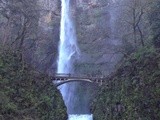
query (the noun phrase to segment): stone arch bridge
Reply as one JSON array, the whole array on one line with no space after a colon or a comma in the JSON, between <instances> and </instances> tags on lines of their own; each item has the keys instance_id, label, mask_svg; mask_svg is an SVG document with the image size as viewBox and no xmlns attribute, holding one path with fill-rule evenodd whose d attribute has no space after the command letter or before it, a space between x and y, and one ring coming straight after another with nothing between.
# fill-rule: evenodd
<instances>
[{"instance_id":1,"label":"stone arch bridge","mask_svg":"<svg viewBox=\"0 0 160 120\"><path fill-rule=\"evenodd\" d=\"M98 76L100 77L96 76L97 77L89 76L81 76L69 74L53 74L55 75L51 77L51 79L56 86L57 87L63 84L71 82L84 82L95 83L99 85L100 87L104 82L105 81L103 76Z\"/></svg>"}]
</instances>

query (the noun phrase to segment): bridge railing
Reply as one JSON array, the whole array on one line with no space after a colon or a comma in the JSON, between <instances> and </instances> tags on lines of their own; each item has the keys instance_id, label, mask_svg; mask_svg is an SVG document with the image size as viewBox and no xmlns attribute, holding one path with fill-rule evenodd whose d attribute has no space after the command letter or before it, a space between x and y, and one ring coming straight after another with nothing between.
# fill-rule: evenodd
<instances>
[{"instance_id":1,"label":"bridge railing","mask_svg":"<svg viewBox=\"0 0 160 120\"><path fill-rule=\"evenodd\" d=\"M77 74L65 73L55 73L55 75L54 73L52 77L66 77L79 78L104 78L104 76L100 75L95 75L97 76L88 74L84 75Z\"/></svg>"},{"instance_id":2,"label":"bridge railing","mask_svg":"<svg viewBox=\"0 0 160 120\"><path fill-rule=\"evenodd\" d=\"M50 78L54 81L69 81L67 80L72 81L76 81L74 80L83 81L88 80L94 82L95 83L99 83L97 84L102 85L105 81L103 76L98 76L84 75L77 75L68 73L68 74L61 73L57 73L55 74Z\"/></svg>"}]
</instances>

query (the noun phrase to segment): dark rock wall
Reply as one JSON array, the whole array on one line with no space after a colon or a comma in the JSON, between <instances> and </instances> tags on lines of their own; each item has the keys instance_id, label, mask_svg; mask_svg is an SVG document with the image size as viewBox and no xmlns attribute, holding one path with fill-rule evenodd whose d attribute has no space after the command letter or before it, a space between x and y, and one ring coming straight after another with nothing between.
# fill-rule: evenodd
<instances>
[{"instance_id":1,"label":"dark rock wall","mask_svg":"<svg viewBox=\"0 0 160 120\"><path fill-rule=\"evenodd\" d=\"M81 52L81 56L79 60L75 64L75 69L76 73L81 74L90 74L94 75L96 74L100 75L104 74L107 75L114 70L115 65L120 59L122 55L117 51L121 45L121 39L113 38L114 34L113 27L115 27L117 23L112 21L116 19L116 14L114 14L116 7L112 6L112 2L109 0L71 0L71 14L75 25L77 36L78 42ZM46 71L51 73L55 72L56 68L56 60L57 58L60 28L60 20L61 2L58 0L50 0L42 1L40 0L39 4L41 9L39 22L38 37L39 38L36 44L36 48L34 62L38 65L38 69Z\"/></svg>"},{"instance_id":2,"label":"dark rock wall","mask_svg":"<svg viewBox=\"0 0 160 120\"><path fill-rule=\"evenodd\" d=\"M36 48L34 58L35 67L43 71L47 72L51 72L51 73L55 72L56 68L56 63L58 47L59 37L60 29L59 31L60 25L60 14L61 4L59 0L39 0L39 8L40 14L38 30L38 39L36 43Z\"/></svg>"},{"instance_id":3,"label":"dark rock wall","mask_svg":"<svg viewBox=\"0 0 160 120\"><path fill-rule=\"evenodd\" d=\"M81 52L81 58L77 63L75 68L77 69L75 70L83 74L91 74L93 75L97 74L99 75L104 74L106 75L113 71L114 69L115 64L119 61L119 59L121 56L121 54L117 54L117 50L121 45L121 40L119 39L112 38L113 34L115 34L112 30L116 23L112 23L112 18L115 17L115 14L111 12L111 8L113 7L111 1L107 0L89 0L85 1L81 0L77 0L75 6L76 4L76 12L75 17L77 34L78 42Z\"/></svg>"},{"instance_id":4,"label":"dark rock wall","mask_svg":"<svg viewBox=\"0 0 160 120\"><path fill-rule=\"evenodd\" d=\"M109 74L113 70L115 65L119 59L120 54L115 53L117 49L121 44L120 39L112 39L113 34L112 30L116 23L112 22L114 14L111 11L111 0L71 0L71 13L75 24L78 42L81 52L81 56L79 60L75 64L75 69L76 73L87 74ZM32 44L32 48L26 49L24 51L26 60L37 69L51 74L56 71L56 66L59 41L61 12L61 0L39 0L36 4L32 6L36 12L35 13L29 12L32 16L32 18L36 18L33 23L31 27L27 28L28 30L27 37L25 38L25 42L24 46ZM0 30L2 31L0 34L0 38L3 39L2 44L12 41L10 38L15 38L16 34L18 34L17 30L18 24L16 28L11 28L12 24L4 21L7 21L5 17L1 16L1 25ZM18 18L14 18L18 23ZM30 5L29 7L26 9L30 9ZM7 26L8 23L10 24ZM6 28L6 30L3 29Z\"/></svg>"}]
</instances>

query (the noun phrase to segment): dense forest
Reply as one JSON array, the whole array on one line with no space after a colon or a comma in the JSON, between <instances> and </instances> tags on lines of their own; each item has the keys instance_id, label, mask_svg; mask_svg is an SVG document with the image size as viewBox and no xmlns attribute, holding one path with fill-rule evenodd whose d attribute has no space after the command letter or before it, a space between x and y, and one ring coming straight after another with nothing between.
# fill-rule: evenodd
<instances>
[{"instance_id":1,"label":"dense forest","mask_svg":"<svg viewBox=\"0 0 160 120\"><path fill-rule=\"evenodd\" d=\"M104 78L105 82L102 87L98 88L95 93L95 98L91 100L90 109L93 114L95 120L160 120L160 0L120 0L115 3L111 0L88 1L72 0L72 5L74 18L77 29L77 35L79 40L80 48L84 52L91 55L91 58L102 58L104 59L92 60L88 57L88 61L84 63L85 59L81 62L77 61L75 70L81 73L98 74L103 74L108 75ZM39 0L0 0L0 120L66 120L67 118L66 108L62 99L62 96L49 78L49 75L56 71L56 61L58 48L60 19L60 0L50 0L54 2L47 7ZM121 40L121 44L113 47L112 55L120 55L111 68L105 67L112 64L104 54L107 50L100 47L101 44L105 46L103 40L111 40L114 38ZM115 7L115 12L118 12L115 19L115 28L112 32L107 22L111 20L109 12L109 7ZM112 38L112 33L113 32L117 35ZM80 4L76 6L76 2ZM85 90L88 88L85 86Z\"/></svg>"}]
</instances>

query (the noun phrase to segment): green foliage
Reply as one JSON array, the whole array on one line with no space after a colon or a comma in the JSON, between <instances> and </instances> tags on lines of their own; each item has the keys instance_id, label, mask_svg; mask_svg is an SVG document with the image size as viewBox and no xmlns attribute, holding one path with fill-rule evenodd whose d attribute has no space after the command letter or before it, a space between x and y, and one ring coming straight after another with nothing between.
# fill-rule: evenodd
<instances>
[{"instance_id":1,"label":"green foliage","mask_svg":"<svg viewBox=\"0 0 160 120\"><path fill-rule=\"evenodd\" d=\"M21 60L21 54L17 52L18 53L12 52L2 52L0 56L0 119L9 120L23 120L27 119L34 120L65 120L67 119L66 108L63 103L62 98L58 90L53 86L52 82L49 78L49 77L34 70L33 70L23 62Z\"/></svg>"},{"instance_id":2,"label":"green foliage","mask_svg":"<svg viewBox=\"0 0 160 120\"><path fill-rule=\"evenodd\" d=\"M159 50L154 49L153 47L149 48L146 47L141 49L137 52L132 54L130 57L125 60L123 64L112 77L107 80L105 85L100 89L100 93L99 94L95 100L92 105L92 111L94 114L94 119L97 120L139 120L137 119L144 120L159 120L160 118L160 99L159 101L160 95L160 57Z\"/></svg>"}]
</instances>

